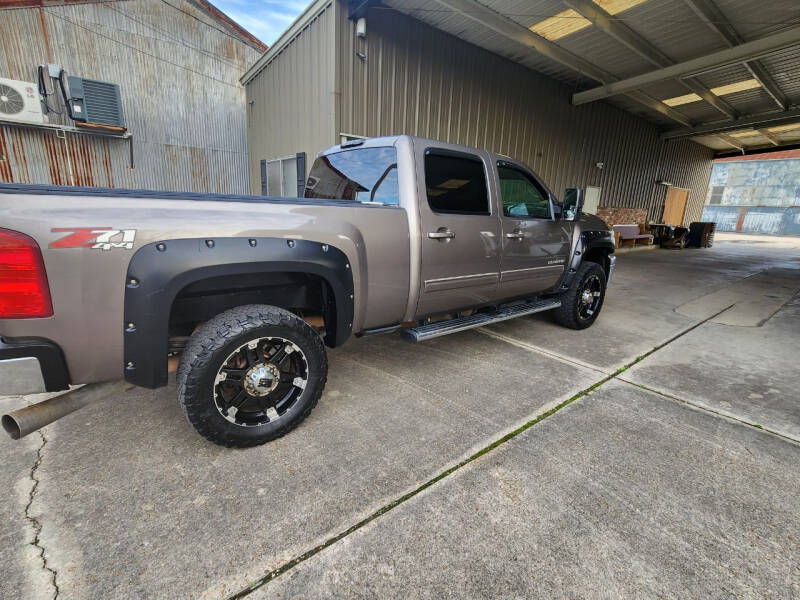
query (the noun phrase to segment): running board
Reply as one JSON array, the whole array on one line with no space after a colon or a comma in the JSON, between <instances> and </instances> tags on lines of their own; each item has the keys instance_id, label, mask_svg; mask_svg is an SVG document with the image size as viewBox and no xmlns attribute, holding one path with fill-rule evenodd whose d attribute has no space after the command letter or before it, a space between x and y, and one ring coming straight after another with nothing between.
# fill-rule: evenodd
<instances>
[{"instance_id":1,"label":"running board","mask_svg":"<svg viewBox=\"0 0 800 600\"><path fill-rule=\"evenodd\" d=\"M422 325L417 327L404 329L401 336L412 342L419 342L458 332L467 330L522 316L554 309L561 306L561 301L557 299L546 299L527 302L522 302L502 306L491 312L483 312L464 317Z\"/></svg>"}]
</instances>

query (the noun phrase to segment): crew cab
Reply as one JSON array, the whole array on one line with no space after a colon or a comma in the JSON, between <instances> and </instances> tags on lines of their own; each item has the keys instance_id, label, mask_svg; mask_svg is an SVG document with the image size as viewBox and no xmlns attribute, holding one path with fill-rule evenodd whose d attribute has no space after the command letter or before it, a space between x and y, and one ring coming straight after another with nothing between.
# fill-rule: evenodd
<instances>
[{"instance_id":1,"label":"crew cab","mask_svg":"<svg viewBox=\"0 0 800 600\"><path fill-rule=\"evenodd\" d=\"M533 171L515 159L477 149L406 135L348 142L320 153L310 171L303 198L219 195L0 183L0 367L19 393L67 389L69 385L124 379L140 387L157 388L167 384L170 367L177 367L178 397L191 424L212 442L230 446L256 445L287 433L305 418L321 396L328 372L324 345L335 348L354 336L398 332L414 342L548 309L559 323L577 330L590 326L599 315L615 263L613 235L601 219L581 212L582 189L567 190L561 203Z\"/></svg>"}]
</instances>

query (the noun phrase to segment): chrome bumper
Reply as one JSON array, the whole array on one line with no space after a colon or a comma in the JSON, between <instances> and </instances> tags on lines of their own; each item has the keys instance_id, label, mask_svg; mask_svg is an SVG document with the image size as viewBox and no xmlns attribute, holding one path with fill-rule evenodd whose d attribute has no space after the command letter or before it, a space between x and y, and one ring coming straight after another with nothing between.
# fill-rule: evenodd
<instances>
[{"instance_id":1,"label":"chrome bumper","mask_svg":"<svg viewBox=\"0 0 800 600\"><path fill-rule=\"evenodd\" d=\"M609 271L607 277L607 285L611 284L613 274L615 269L617 257L613 255L609 255Z\"/></svg>"}]
</instances>

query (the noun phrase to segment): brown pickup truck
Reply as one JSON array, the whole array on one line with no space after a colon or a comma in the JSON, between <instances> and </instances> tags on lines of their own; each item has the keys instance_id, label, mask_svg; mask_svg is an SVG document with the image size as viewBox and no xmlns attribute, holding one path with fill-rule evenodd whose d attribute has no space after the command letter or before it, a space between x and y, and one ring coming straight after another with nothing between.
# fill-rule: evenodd
<instances>
[{"instance_id":1,"label":"brown pickup truck","mask_svg":"<svg viewBox=\"0 0 800 600\"><path fill-rule=\"evenodd\" d=\"M533 171L513 159L477 149L406 136L351 141L321 153L311 169L303 198L286 198L0 184L0 378L6 395L66 389L71 385L119 381L152 389L166 384L171 367L177 367L178 397L192 426L211 441L232 447L259 444L287 433L307 416L321 395L328 374L325 348L343 344L349 337L399 331L414 342L550 309L558 322L577 330L590 326L598 316L614 266L612 233L601 219L581 213L582 189L568 189L561 204ZM69 395L91 394L91 385L50 400L46 411L29 407L3 417L3 426L16 438L59 417L76 407Z\"/></svg>"}]
</instances>

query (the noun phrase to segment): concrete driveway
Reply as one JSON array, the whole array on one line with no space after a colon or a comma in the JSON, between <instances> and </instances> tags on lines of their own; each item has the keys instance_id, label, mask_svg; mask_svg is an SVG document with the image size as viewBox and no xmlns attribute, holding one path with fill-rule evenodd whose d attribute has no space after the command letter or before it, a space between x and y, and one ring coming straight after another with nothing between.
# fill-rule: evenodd
<instances>
[{"instance_id":1,"label":"concrete driveway","mask_svg":"<svg viewBox=\"0 0 800 600\"><path fill-rule=\"evenodd\" d=\"M197 436L182 416L173 387L156 391L136 390L84 409L19 442L0 439L1 546L4 559L2 598L323 598L592 598L627 597L800 598L800 267L800 239L718 235L714 249L620 253L618 271L599 322L583 333L560 328L541 315L411 346L393 335L353 341L330 353L330 380L319 406L294 433L262 447L240 451L218 448ZM36 399L2 398L3 411Z\"/></svg>"}]
</instances>

